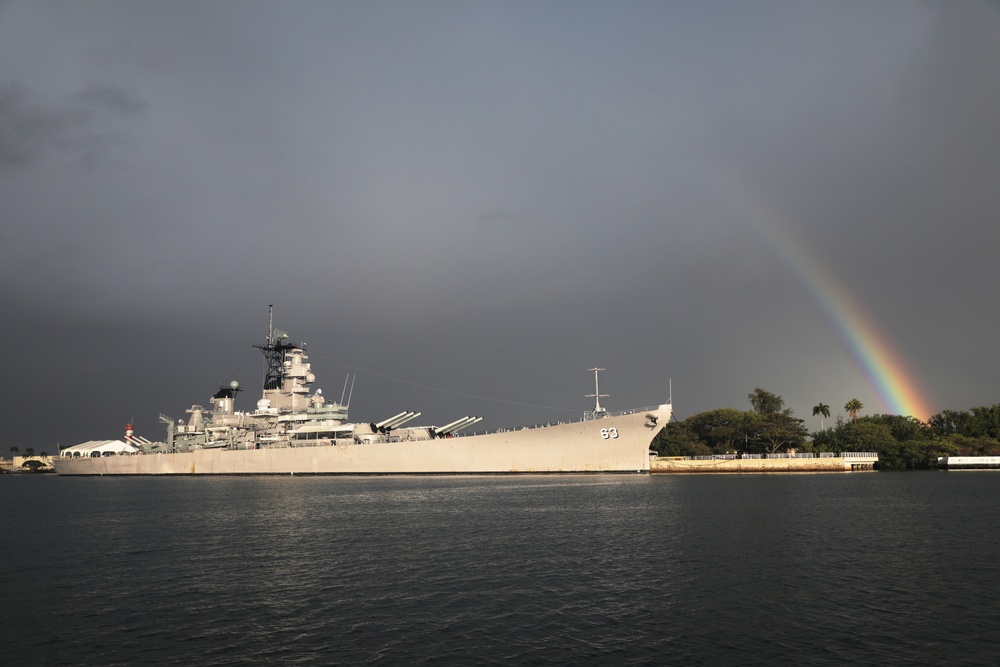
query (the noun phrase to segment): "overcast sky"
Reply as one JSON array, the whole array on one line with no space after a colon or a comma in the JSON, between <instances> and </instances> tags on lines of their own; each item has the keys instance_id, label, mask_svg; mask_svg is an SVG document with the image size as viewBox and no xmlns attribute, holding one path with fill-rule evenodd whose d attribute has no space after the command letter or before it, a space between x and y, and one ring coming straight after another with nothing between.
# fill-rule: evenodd
<instances>
[{"instance_id":1,"label":"overcast sky","mask_svg":"<svg viewBox=\"0 0 1000 667\"><path fill-rule=\"evenodd\" d=\"M119 436L131 418L142 436L161 438L158 413L178 418L234 378L246 388L237 407L252 409L262 380L261 344L271 303L276 325L306 344L323 392L339 399L348 373L356 374L351 417L366 422L417 409L431 425L475 413L491 428L571 418L591 405L592 367L600 365L605 407L614 410L662 403L671 380L677 417L719 407L749 408L747 396L757 385L778 394L814 430L813 406L823 401L838 415L849 398L860 398L869 413L897 411L829 295L847 296L910 376L910 390L933 412L1000 403L1000 307L1000 7L988 1L702 2L30 2L0 2L0 280L6 353L2 388L3 453L12 445L42 449Z\"/></svg>"}]
</instances>

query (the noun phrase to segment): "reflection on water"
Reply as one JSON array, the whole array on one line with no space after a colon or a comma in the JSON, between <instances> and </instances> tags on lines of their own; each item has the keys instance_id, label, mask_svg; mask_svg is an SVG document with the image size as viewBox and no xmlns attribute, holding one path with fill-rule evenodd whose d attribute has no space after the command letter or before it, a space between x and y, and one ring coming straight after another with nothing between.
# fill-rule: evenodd
<instances>
[{"instance_id":1,"label":"reflection on water","mask_svg":"<svg viewBox=\"0 0 1000 667\"><path fill-rule=\"evenodd\" d=\"M5 478L0 480L3 580L2 630L5 661L56 664L449 664L644 664L944 664L959 656L968 664L990 664L997 651L997 538L991 522L1000 502L1000 474L931 472L809 475L237 478Z\"/></svg>"}]
</instances>

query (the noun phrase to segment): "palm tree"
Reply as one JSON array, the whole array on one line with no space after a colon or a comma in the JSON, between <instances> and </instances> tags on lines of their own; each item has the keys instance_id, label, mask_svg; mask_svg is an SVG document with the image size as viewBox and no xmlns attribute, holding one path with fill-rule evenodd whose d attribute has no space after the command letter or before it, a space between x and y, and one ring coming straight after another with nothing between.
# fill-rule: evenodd
<instances>
[{"instance_id":1,"label":"palm tree","mask_svg":"<svg viewBox=\"0 0 1000 667\"><path fill-rule=\"evenodd\" d=\"M19 447L15 446L11 446L9 451L10 451L12 459L16 456L19 451Z\"/></svg>"},{"instance_id":2,"label":"palm tree","mask_svg":"<svg viewBox=\"0 0 1000 667\"><path fill-rule=\"evenodd\" d=\"M25 456L29 458L34 456L34 449L30 447L25 450Z\"/></svg>"},{"instance_id":3,"label":"palm tree","mask_svg":"<svg viewBox=\"0 0 1000 667\"><path fill-rule=\"evenodd\" d=\"M856 422L858 412L862 411L864 407L863 403L854 397L845 404L844 408L851 416L853 422Z\"/></svg>"},{"instance_id":4,"label":"palm tree","mask_svg":"<svg viewBox=\"0 0 1000 667\"><path fill-rule=\"evenodd\" d=\"M814 417L815 416L819 415L821 419L821 430L825 430L824 425L824 419L830 417L830 408L827 404L820 403L813 407L812 413Z\"/></svg>"}]
</instances>

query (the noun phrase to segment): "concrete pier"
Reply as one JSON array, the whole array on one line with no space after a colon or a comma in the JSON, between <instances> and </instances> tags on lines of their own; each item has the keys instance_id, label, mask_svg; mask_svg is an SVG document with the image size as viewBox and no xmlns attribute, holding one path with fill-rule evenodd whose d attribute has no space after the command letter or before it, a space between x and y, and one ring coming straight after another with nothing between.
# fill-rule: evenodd
<instances>
[{"instance_id":1,"label":"concrete pier","mask_svg":"<svg viewBox=\"0 0 1000 667\"><path fill-rule=\"evenodd\" d=\"M879 460L876 452L844 452L836 456L772 455L758 455L699 457L650 457L650 473L766 473L799 472L838 472L874 470L874 464Z\"/></svg>"}]
</instances>

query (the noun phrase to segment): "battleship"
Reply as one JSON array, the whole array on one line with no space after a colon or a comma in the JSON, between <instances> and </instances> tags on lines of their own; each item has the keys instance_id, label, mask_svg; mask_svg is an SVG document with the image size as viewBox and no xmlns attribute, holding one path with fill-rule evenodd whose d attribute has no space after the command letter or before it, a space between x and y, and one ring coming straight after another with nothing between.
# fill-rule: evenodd
<instances>
[{"instance_id":1,"label":"battleship","mask_svg":"<svg viewBox=\"0 0 1000 667\"><path fill-rule=\"evenodd\" d=\"M62 450L52 461L57 474L77 476L126 475L372 475L427 474L640 473L650 471L650 442L671 417L671 401L654 407L611 413L601 406L597 368L593 369L595 382L594 408L584 412L580 420L470 434L462 433L483 418L469 415L440 426L410 426L422 413L406 410L376 422L350 422L348 416L349 397L329 402L316 383L304 344L291 342L287 333L274 329L270 314L266 343L252 346L262 351L265 361L263 392L253 411L237 411L235 401L242 388L235 381L218 389L210 399L210 409L197 404L188 409L187 421L159 415L167 435L162 443L135 436L131 423L126 428L125 441L92 441Z\"/></svg>"}]
</instances>

